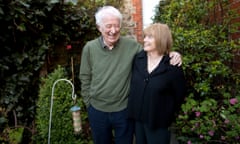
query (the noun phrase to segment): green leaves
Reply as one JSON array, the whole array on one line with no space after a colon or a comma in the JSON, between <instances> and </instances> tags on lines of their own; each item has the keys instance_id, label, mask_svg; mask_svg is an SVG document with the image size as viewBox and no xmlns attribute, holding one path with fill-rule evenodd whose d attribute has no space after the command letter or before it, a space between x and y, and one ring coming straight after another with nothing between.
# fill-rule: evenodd
<instances>
[{"instance_id":1,"label":"green leaves","mask_svg":"<svg viewBox=\"0 0 240 144\"><path fill-rule=\"evenodd\" d=\"M97 32L94 20L94 12L96 11L97 7L103 5L104 1L101 0L97 2L81 0L77 6L70 3L60 3L63 1L41 0L0 0L0 21L1 25L0 29L1 33L0 38L0 46L1 50L0 57L0 74L1 78L0 85L0 119L1 123L0 141L4 143L9 143L8 134L3 132L7 128L21 126L30 130L29 134L24 132L26 135L23 143L31 143L35 130L34 122L36 106L36 101L38 98L39 86L42 67L45 71L44 74L50 73L55 66L51 66L56 63L60 64L55 58L50 65L49 59L56 55L55 50L62 46L63 48L66 43L76 42L77 48L81 48L85 43L88 40L96 37ZM113 3L113 0L107 2ZM5 140L1 140L3 136Z\"/></svg>"},{"instance_id":2,"label":"green leaves","mask_svg":"<svg viewBox=\"0 0 240 144\"><path fill-rule=\"evenodd\" d=\"M204 143L206 142L213 143L217 141L222 141L228 143L235 143L239 141L240 133L239 127L240 123L240 117L238 116L240 111L240 84L239 86L240 77L238 73L234 72L234 68L230 66L233 59L234 50L240 49L234 40L230 40L229 38L240 23L230 24L231 18L237 15L238 13L231 10L230 11L226 11L225 7L229 7L227 1L221 0L216 2L212 1L211 2L202 0L169 0L159 8L160 14L156 14L155 21L165 22L171 27L174 38L174 50L179 51L183 57L183 67L188 85L188 94L184 104L182 105L182 109L176 122L177 134L180 138L180 142L187 143ZM217 12L221 11L221 15ZM229 126L234 124L234 127Z\"/></svg>"}]
</instances>

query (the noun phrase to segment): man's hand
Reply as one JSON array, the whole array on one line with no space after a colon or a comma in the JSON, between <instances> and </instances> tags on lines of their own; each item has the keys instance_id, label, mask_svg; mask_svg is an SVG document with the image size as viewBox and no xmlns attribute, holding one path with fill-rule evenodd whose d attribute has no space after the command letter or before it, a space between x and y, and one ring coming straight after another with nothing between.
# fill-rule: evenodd
<instances>
[{"instance_id":1,"label":"man's hand","mask_svg":"<svg viewBox=\"0 0 240 144\"><path fill-rule=\"evenodd\" d=\"M171 57L170 63L171 65L175 65L180 66L182 65L182 59L181 54L175 51L173 51L169 53L170 59Z\"/></svg>"}]
</instances>

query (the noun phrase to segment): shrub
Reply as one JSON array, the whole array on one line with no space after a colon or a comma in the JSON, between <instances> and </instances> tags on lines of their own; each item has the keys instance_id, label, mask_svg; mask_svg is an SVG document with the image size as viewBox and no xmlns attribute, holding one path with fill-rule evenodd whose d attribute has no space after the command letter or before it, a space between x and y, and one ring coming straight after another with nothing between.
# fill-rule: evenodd
<instances>
[{"instance_id":1,"label":"shrub","mask_svg":"<svg viewBox=\"0 0 240 144\"><path fill-rule=\"evenodd\" d=\"M70 108L76 104L82 108L83 104L82 100L78 97L77 97L76 101L73 101L72 96L72 88L70 84L64 81L60 81L55 84L54 92L53 97L52 118L51 125L51 138L50 136L51 143L66 144L66 143L77 144L87 144L91 141L89 137L87 137L82 133L79 135L74 134L72 120L72 116ZM49 118L52 93L53 85L56 80L62 79L66 79L66 71L60 66L54 70L51 74L49 74L47 78L42 78L42 84L40 87L39 98L37 102L37 107L36 122L38 135L36 137L36 142L40 144L41 143L47 143L49 131ZM82 115L85 116L84 111L81 111ZM85 119L83 116L83 122ZM85 124L85 122L82 123Z\"/></svg>"},{"instance_id":2,"label":"shrub","mask_svg":"<svg viewBox=\"0 0 240 144\"><path fill-rule=\"evenodd\" d=\"M179 141L185 143L238 143L240 139L240 119L239 115L240 111L240 95L239 88L240 78L239 74L235 72L231 66L233 59L233 50L240 48L236 41L228 39L235 30L234 25L230 23L232 18L237 15L235 11L227 11L225 9L228 5L227 1L221 0L216 3L207 1L195 0L190 1L182 0L166 0L164 4L160 6L156 15L155 21L160 21L170 25L174 38L174 49L182 53L184 62L183 65L184 71L187 79L188 89L188 94L175 123L176 133ZM213 17L212 15L215 11L215 7L219 13L219 7L223 14L221 18Z\"/></svg>"}]
</instances>

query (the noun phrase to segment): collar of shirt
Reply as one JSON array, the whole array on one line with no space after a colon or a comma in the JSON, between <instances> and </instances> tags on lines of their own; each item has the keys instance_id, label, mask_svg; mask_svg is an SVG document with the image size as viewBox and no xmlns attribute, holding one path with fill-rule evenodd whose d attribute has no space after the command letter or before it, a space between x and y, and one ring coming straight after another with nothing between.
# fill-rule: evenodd
<instances>
[{"instance_id":1,"label":"collar of shirt","mask_svg":"<svg viewBox=\"0 0 240 144\"><path fill-rule=\"evenodd\" d=\"M116 46L119 41L119 39L112 49L111 49L104 43L102 35L99 40L100 40L100 43L102 47L103 48L107 50L111 50Z\"/></svg>"}]
</instances>

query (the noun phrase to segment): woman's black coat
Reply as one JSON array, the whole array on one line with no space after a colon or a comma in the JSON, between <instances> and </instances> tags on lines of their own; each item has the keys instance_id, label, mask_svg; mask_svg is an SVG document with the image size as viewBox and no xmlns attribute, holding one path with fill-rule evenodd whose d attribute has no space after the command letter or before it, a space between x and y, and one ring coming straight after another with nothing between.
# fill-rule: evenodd
<instances>
[{"instance_id":1,"label":"woman's black coat","mask_svg":"<svg viewBox=\"0 0 240 144\"><path fill-rule=\"evenodd\" d=\"M131 85L128 104L128 110L129 118L139 121L148 125L152 129L161 128L165 128L169 127L174 120L176 116L175 114L179 109L184 99L186 89L185 86L185 80L183 71L181 67L175 66L169 64L170 59L169 56L164 56L161 61L157 68L155 69L149 74L147 70L147 59L146 52L142 51L137 55L135 56L133 65Z\"/></svg>"}]
</instances>

